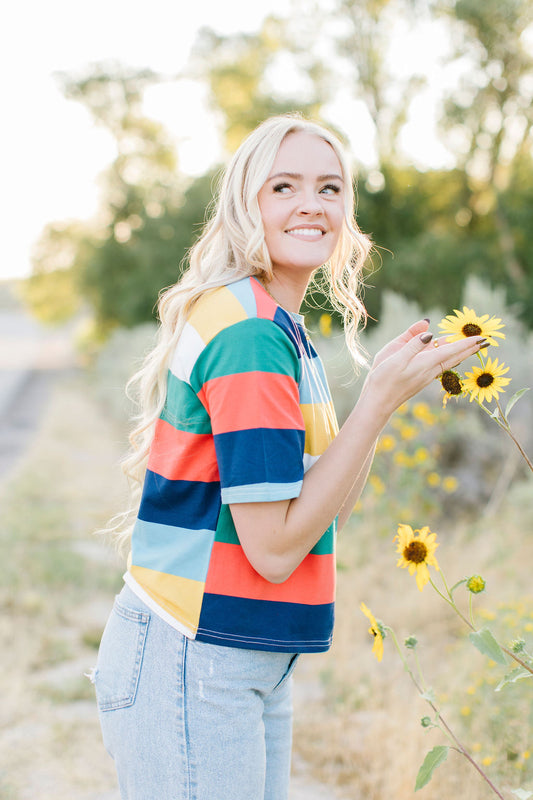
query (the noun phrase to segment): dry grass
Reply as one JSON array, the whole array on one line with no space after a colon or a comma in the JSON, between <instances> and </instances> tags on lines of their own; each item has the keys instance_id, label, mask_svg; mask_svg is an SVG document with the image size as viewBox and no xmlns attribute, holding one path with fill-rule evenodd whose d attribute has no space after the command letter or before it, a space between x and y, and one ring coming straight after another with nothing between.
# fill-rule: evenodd
<instances>
[{"instance_id":1,"label":"dry grass","mask_svg":"<svg viewBox=\"0 0 533 800\"><path fill-rule=\"evenodd\" d=\"M385 640L385 656L380 664L373 658L367 621L358 608L363 600L380 620L394 629L401 643L409 635L417 636L420 660L427 683L434 688L441 711L467 748L480 749L479 758L495 758L486 771L508 793L511 788L533 784L529 762L514 757L531 748L530 684L515 687L510 704L491 732L490 721L495 714L495 680L476 705L470 692L474 679L495 670L466 640L467 629L428 585L421 594L407 571L396 568L396 554L392 539L395 532L393 520L389 539L372 537L372 525L354 517L350 530L340 537L339 559L346 567L339 571L336 631L333 649L326 655L305 660L307 682L319 682L322 690L306 698L296 722L295 748L314 766L314 774L342 788L350 800L407 800L414 797L415 777L426 753L435 745L448 743L440 731L421 728L421 717L433 714L426 702L419 697L389 636ZM531 483L510 496L497 517L452 530L438 529L441 545L436 554L449 582L480 572L487 581L488 592L475 600L479 608L498 610L504 603L521 608L504 632L504 642L532 628L533 602L530 565L533 561L533 541L523 533L531 528L533 496ZM422 796L430 800L467 797L471 800L484 800L494 794L462 756L451 751L445 764L437 770ZM517 754L507 744L503 731L511 727L514 719L518 719ZM465 611L468 607L466 592L457 591ZM470 718L463 719L460 708L473 708ZM506 670L496 667L499 676Z\"/></svg>"},{"instance_id":2,"label":"dry grass","mask_svg":"<svg viewBox=\"0 0 533 800\"><path fill-rule=\"evenodd\" d=\"M1 546L4 560L3 579L0 595L3 650L0 678L1 709L0 742L0 796L6 800L98 800L116 797L114 771L101 743L92 686L84 675L95 663L97 645L114 593L120 584L121 571L112 553L90 535L122 501L123 489L116 465L119 455L119 434L106 420L81 383L69 379L57 388L32 446L2 491Z\"/></svg>"}]
</instances>

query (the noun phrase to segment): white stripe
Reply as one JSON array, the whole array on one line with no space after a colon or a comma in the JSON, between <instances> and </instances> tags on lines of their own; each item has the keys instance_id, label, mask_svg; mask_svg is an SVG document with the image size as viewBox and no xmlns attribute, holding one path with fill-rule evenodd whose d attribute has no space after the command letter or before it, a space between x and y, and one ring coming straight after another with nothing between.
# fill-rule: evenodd
<instances>
[{"instance_id":1,"label":"white stripe","mask_svg":"<svg viewBox=\"0 0 533 800\"><path fill-rule=\"evenodd\" d=\"M189 382L192 370L199 356L205 347L204 342L195 328L187 322L184 327L180 337L170 365L171 372L179 379Z\"/></svg>"},{"instance_id":2,"label":"white stripe","mask_svg":"<svg viewBox=\"0 0 533 800\"><path fill-rule=\"evenodd\" d=\"M304 473L307 472L310 467L319 459L320 455L311 455L304 452L303 461Z\"/></svg>"}]
</instances>

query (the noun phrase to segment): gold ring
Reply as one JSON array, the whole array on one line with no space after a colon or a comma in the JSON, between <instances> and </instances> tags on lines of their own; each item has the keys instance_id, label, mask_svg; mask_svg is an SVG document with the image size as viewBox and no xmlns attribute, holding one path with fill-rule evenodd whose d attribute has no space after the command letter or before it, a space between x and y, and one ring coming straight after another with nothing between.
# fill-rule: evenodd
<instances>
[{"instance_id":1,"label":"gold ring","mask_svg":"<svg viewBox=\"0 0 533 800\"><path fill-rule=\"evenodd\" d=\"M438 341L434 341L433 345L436 349L439 345Z\"/></svg>"}]
</instances>

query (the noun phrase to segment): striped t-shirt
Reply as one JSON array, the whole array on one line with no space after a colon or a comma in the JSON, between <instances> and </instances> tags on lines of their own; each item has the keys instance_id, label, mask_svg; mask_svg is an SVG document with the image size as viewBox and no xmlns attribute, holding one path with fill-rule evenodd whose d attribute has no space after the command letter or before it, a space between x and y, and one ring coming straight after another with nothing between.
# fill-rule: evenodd
<instances>
[{"instance_id":1,"label":"striped t-shirt","mask_svg":"<svg viewBox=\"0 0 533 800\"><path fill-rule=\"evenodd\" d=\"M132 538L132 550L125 582L157 613L190 638L219 645L285 652L320 652L330 647L333 626L335 581L335 522L284 583L271 584L252 568L239 542L229 507L231 503L274 501L298 497L305 472L327 447L337 432L337 424L322 364L306 334L301 316L281 309L255 278L246 278L201 296L189 316L170 364L166 402L156 426L139 511Z\"/></svg>"}]
</instances>

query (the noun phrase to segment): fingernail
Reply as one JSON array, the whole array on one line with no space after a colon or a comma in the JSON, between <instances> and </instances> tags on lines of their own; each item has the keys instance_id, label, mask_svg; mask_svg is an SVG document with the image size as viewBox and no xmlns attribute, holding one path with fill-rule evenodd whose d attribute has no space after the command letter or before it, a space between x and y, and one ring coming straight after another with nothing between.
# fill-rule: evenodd
<instances>
[{"instance_id":1,"label":"fingernail","mask_svg":"<svg viewBox=\"0 0 533 800\"><path fill-rule=\"evenodd\" d=\"M487 342L487 341L482 344L481 343L479 349L483 349L488 347L489 345L490 347L490 342Z\"/></svg>"},{"instance_id":2,"label":"fingernail","mask_svg":"<svg viewBox=\"0 0 533 800\"><path fill-rule=\"evenodd\" d=\"M423 318L425 322L426 321L428 323L430 322L430 318Z\"/></svg>"},{"instance_id":3,"label":"fingernail","mask_svg":"<svg viewBox=\"0 0 533 800\"><path fill-rule=\"evenodd\" d=\"M433 338L433 334L427 332L421 335L420 336L420 341L425 344L427 344Z\"/></svg>"}]
</instances>

